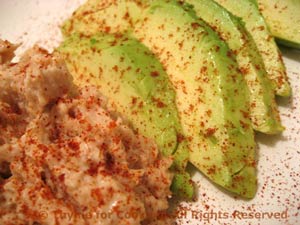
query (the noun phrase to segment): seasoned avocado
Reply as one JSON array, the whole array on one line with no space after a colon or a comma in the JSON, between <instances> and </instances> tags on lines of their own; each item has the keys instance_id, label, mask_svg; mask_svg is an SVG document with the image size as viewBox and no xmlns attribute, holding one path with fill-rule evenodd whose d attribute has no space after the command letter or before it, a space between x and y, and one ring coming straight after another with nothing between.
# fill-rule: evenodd
<instances>
[{"instance_id":1,"label":"seasoned avocado","mask_svg":"<svg viewBox=\"0 0 300 225\"><path fill-rule=\"evenodd\" d=\"M83 33L86 35L91 35L101 31L109 33L121 33L128 30L132 29L134 23L136 23L139 18L144 6L149 0L117 0L119 1L111 0L88 0L87 2L76 10L70 19L69 19L63 24L62 31L65 36L70 34L75 31L79 33Z\"/></svg>"},{"instance_id":2,"label":"seasoned avocado","mask_svg":"<svg viewBox=\"0 0 300 225\"><path fill-rule=\"evenodd\" d=\"M267 76L260 53L259 53L254 41L251 36L244 27L244 23L238 18L233 15L213 0L186 0L186 2L192 4L194 9L198 16L206 22L219 34L222 39L226 41L229 47L235 54L240 69L244 76L251 94L250 95L250 109L253 128L258 131L269 134L281 132L283 128L281 125L280 119L275 100L275 96L270 81Z\"/></svg>"},{"instance_id":3,"label":"seasoned avocado","mask_svg":"<svg viewBox=\"0 0 300 225\"><path fill-rule=\"evenodd\" d=\"M176 108L175 103L175 92L169 81L168 77L159 62L154 56L146 47L136 40L119 34L113 35L101 33L89 37L74 34L67 38L58 49L64 56L69 70L74 77L75 83L81 86L88 84L96 85L104 95L108 97L108 106L125 116L129 121L135 130L142 134L155 140L163 154L167 156L173 155L175 158L173 168L176 173L172 187L180 189L180 195L191 198L193 194L193 189L189 179L189 175L184 172L188 158L188 148L186 140L181 140L182 130Z\"/></svg>"},{"instance_id":4,"label":"seasoned avocado","mask_svg":"<svg viewBox=\"0 0 300 225\"><path fill-rule=\"evenodd\" d=\"M184 4L175 2L157 1L141 13L141 19L137 19L137 24L132 24L136 29L129 28L128 31L132 31L132 35L137 37L155 53L163 64L176 90L176 102L184 132L188 139L191 150L190 155L190 161L208 177L216 183L235 193L245 197L252 198L256 193L255 146L254 137L249 116L249 107L248 103L249 94L246 84L228 47L203 21L198 19L194 12ZM107 19L101 16L101 9L96 17L88 5L87 10L83 10L66 23L72 25L66 30L65 36L78 31L82 33L89 34L99 31L111 32L117 30L119 26L118 21L109 21L110 30L100 25ZM118 4L128 4L134 0L123 0L110 5L112 12L118 13ZM91 0L85 3L97 9L95 0ZM90 29L89 23L95 23L99 26L95 30ZM102 1L97 1L99 5Z\"/></svg>"},{"instance_id":5,"label":"seasoned avocado","mask_svg":"<svg viewBox=\"0 0 300 225\"><path fill-rule=\"evenodd\" d=\"M276 0L258 0L259 8L263 15L269 27L272 34L277 38L278 42L288 46L293 47L300 49L300 0L284 0L280 1Z\"/></svg>"},{"instance_id":6,"label":"seasoned avocado","mask_svg":"<svg viewBox=\"0 0 300 225\"><path fill-rule=\"evenodd\" d=\"M190 6L176 1L166 1L160 0L152 3L135 26L133 35L137 37L157 55L167 72L176 90L176 102L184 132L190 143L190 161L211 180L225 188L244 197L251 198L255 195L256 189L255 154L255 144L253 132L248 114L249 113L248 90L243 77L228 47L208 25L198 18Z\"/></svg>"},{"instance_id":7,"label":"seasoned avocado","mask_svg":"<svg viewBox=\"0 0 300 225\"><path fill-rule=\"evenodd\" d=\"M252 36L263 59L265 66L269 79L273 82L275 89L277 95L284 96L289 96L291 93L291 89L288 80L285 67L282 59L281 54L276 44L274 39L271 35L269 31L265 21L263 17L260 13L257 5L254 0L214 0L224 7L229 11L235 15L242 18L245 23L245 27Z\"/></svg>"}]
</instances>

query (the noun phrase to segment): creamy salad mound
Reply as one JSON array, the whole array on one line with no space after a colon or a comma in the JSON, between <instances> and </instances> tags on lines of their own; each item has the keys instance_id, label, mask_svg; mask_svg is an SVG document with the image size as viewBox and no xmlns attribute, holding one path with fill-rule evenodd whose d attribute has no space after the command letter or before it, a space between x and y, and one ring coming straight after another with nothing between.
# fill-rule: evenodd
<instances>
[{"instance_id":1,"label":"creamy salad mound","mask_svg":"<svg viewBox=\"0 0 300 225\"><path fill-rule=\"evenodd\" d=\"M156 145L153 141L135 133L117 114L110 111L106 107L106 100L94 87L87 87L80 89L73 85L72 78L59 55L51 54L36 46L29 50L23 55L18 63L12 63L13 51L18 47L6 41L0 41L0 225L15 224L99 224L103 225L168 224L164 216L168 206L168 198L172 195L169 189L172 179L172 175L168 170L173 160L161 156Z\"/></svg>"}]
</instances>

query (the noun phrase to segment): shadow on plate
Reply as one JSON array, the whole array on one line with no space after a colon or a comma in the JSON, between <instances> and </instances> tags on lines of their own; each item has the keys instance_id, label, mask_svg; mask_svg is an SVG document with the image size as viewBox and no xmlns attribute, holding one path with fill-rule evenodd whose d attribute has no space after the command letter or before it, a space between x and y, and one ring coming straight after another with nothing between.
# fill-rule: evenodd
<instances>
[{"instance_id":1,"label":"shadow on plate","mask_svg":"<svg viewBox=\"0 0 300 225\"><path fill-rule=\"evenodd\" d=\"M286 58L296 61L300 62L300 50L287 47L280 46L280 49L282 53Z\"/></svg>"},{"instance_id":2,"label":"shadow on plate","mask_svg":"<svg viewBox=\"0 0 300 225\"><path fill-rule=\"evenodd\" d=\"M256 142L270 147L274 147L275 146L277 142L285 141L288 139L282 135L282 133L274 135L269 135L261 133L256 133L255 138Z\"/></svg>"},{"instance_id":3,"label":"shadow on plate","mask_svg":"<svg viewBox=\"0 0 300 225\"><path fill-rule=\"evenodd\" d=\"M293 96L287 97L276 96L276 102L278 106L285 108L291 108L293 105Z\"/></svg>"}]
</instances>

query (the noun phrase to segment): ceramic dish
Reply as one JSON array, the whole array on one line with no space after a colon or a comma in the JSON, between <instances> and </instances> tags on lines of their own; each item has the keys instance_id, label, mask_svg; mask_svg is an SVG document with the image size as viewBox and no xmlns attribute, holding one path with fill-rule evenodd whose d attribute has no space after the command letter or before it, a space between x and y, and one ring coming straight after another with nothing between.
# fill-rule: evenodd
<instances>
[{"instance_id":1,"label":"ceramic dish","mask_svg":"<svg viewBox=\"0 0 300 225\"><path fill-rule=\"evenodd\" d=\"M281 47L288 74L294 95L290 98L277 98L279 105L282 121L286 129L281 135L269 136L260 134L256 135L258 146L258 190L255 198L247 201L236 198L218 188L210 182L201 174L192 168L193 178L198 187L198 201L190 203L181 202L179 206L178 223L183 225L214 224L234 224L291 225L300 224L300 153L300 51ZM43 0L0 0L0 38L9 40L16 43L22 43L22 47L18 49L18 54L36 43L51 51L62 40L59 26L64 19L68 18L71 14L85 0L53 0L49 1Z\"/></svg>"}]
</instances>

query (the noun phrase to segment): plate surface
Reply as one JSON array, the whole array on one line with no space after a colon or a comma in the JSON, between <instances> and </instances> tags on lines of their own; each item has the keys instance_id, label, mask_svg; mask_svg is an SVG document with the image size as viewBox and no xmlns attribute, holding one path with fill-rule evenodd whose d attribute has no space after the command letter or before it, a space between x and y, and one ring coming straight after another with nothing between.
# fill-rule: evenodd
<instances>
[{"instance_id":1,"label":"plate surface","mask_svg":"<svg viewBox=\"0 0 300 225\"><path fill-rule=\"evenodd\" d=\"M232 224L293 225L300 224L300 51L285 48L281 48L291 84L293 89L293 97L289 99L282 98L278 98L278 103L280 107L281 118L286 129L281 135L271 136L257 134L258 150L258 189L256 197L253 200L247 201L236 198L224 192L210 182L201 174L197 172L192 168L193 178L196 182L199 188L198 201L191 203L180 203L178 218L178 224L187 224L191 225L206 224ZM19 54L34 44L37 44L46 48L51 51L61 41L61 35L59 26L64 19L68 18L75 9L86 0L53 0L49 1L43 0L0 0L0 38L9 40L15 43L23 43L17 52Z\"/></svg>"}]
</instances>

